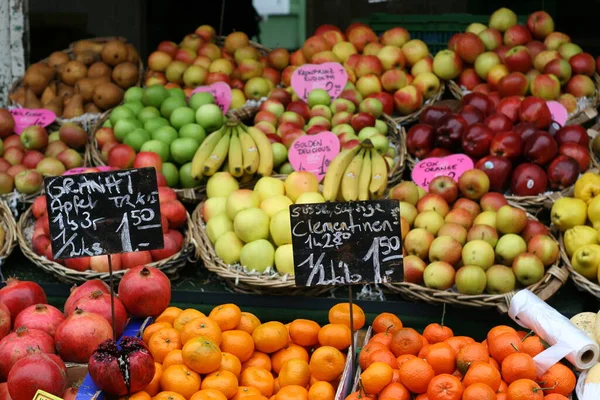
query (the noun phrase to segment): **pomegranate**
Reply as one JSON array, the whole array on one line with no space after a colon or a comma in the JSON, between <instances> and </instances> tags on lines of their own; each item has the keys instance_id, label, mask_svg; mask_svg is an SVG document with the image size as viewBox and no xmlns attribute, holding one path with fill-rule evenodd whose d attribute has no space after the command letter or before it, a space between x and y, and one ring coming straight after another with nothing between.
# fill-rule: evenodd
<instances>
[{"instance_id":1,"label":"pomegranate","mask_svg":"<svg viewBox=\"0 0 600 400\"><path fill-rule=\"evenodd\" d=\"M35 329L29 329L25 327L19 327L12 333L3 338L0 342L0 380L4 380L15 363L29 354L34 353L55 353L53 338L47 333L41 330Z\"/></svg>"},{"instance_id":2,"label":"pomegranate","mask_svg":"<svg viewBox=\"0 0 600 400\"><path fill-rule=\"evenodd\" d=\"M72 387L68 387L62 395L61 398L64 400L76 400L77 394L79 390L79 387L73 386Z\"/></svg>"},{"instance_id":3,"label":"pomegranate","mask_svg":"<svg viewBox=\"0 0 600 400\"><path fill-rule=\"evenodd\" d=\"M11 316L10 311L4 303L0 302L0 339L4 338L11 330L12 325L11 324Z\"/></svg>"},{"instance_id":4,"label":"pomegranate","mask_svg":"<svg viewBox=\"0 0 600 400\"><path fill-rule=\"evenodd\" d=\"M71 362L87 363L90 357L98 345L107 339L112 338L112 330L111 326L104 317L98 314L85 311L81 309L75 309L75 311L60 324L55 333L55 343L58 353L64 361Z\"/></svg>"},{"instance_id":5,"label":"pomegranate","mask_svg":"<svg viewBox=\"0 0 600 400\"><path fill-rule=\"evenodd\" d=\"M57 355L38 353L26 357L20 360L14 365L9 374L7 381L9 394L13 400L30 400L34 398L36 392L41 389L46 392L57 396L62 395L67 386L67 372L66 367L62 360Z\"/></svg>"},{"instance_id":6,"label":"pomegranate","mask_svg":"<svg viewBox=\"0 0 600 400\"><path fill-rule=\"evenodd\" d=\"M80 299L75 303L75 307L85 311L101 315L112 325L111 299L111 295L98 290L93 292L88 296ZM115 324L116 336L119 337L123 332L127 323L127 313L120 299L115 296L114 301Z\"/></svg>"},{"instance_id":7,"label":"pomegranate","mask_svg":"<svg viewBox=\"0 0 600 400\"><path fill-rule=\"evenodd\" d=\"M5 382L1 383L0 384L0 400L12 400L8 391L8 384Z\"/></svg>"},{"instance_id":8,"label":"pomegranate","mask_svg":"<svg viewBox=\"0 0 600 400\"><path fill-rule=\"evenodd\" d=\"M132 316L141 317L157 316L161 313L169 306L171 298L171 286L169 278L161 271L153 267L140 266L129 269L125 274L119 284L118 291L119 297L127 310Z\"/></svg>"},{"instance_id":9,"label":"pomegranate","mask_svg":"<svg viewBox=\"0 0 600 400\"><path fill-rule=\"evenodd\" d=\"M74 286L71 290L71 292L65 303L64 310L65 315L69 316L74 311L75 307L75 303L80 299L87 296L94 291L98 290L102 291L106 293L110 293L110 289L108 285L104 282L98 279L94 279L86 282L79 286Z\"/></svg>"},{"instance_id":10,"label":"pomegranate","mask_svg":"<svg viewBox=\"0 0 600 400\"><path fill-rule=\"evenodd\" d=\"M15 320L15 326L18 327L24 326L30 329L37 329L42 330L52 336L53 338L57 327L64 321L65 317L61 311L51 305L43 304L37 304L28 307L19 313L19 314Z\"/></svg>"},{"instance_id":11,"label":"pomegranate","mask_svg":"<svg viewBox=\"0 0 600 400\"><path fill-rule=\"evenodd\" d=\"M39 304L43 304L47 303L47 298L42 288L36 283L28 281L20 281L15 278L9 278L6 283L6 286L0 290L0 303L4 303L9 309L13 323L18 314L24 309L32 305Z\"/></svg>"},{"instance_id":12,"label":"pomegranate","mask_svg":"<svg viewBox=\"0 0 600 400\"><path fill-rule=\"evenodd\" d=\"M120 343L120 350L112 339L102 342L89 360L88 371L93 381L101 390L116 396L124 396L142 390L151 382L155 372L154 360L143 340L133 337L123 337Z\"/></svg>"}]
</instances>

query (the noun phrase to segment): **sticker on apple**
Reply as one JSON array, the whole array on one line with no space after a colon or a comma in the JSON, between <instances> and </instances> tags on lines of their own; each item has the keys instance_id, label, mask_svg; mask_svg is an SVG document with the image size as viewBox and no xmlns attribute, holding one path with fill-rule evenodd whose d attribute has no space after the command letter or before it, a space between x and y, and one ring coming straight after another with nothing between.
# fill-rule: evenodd
<instances>
[{"instance_id":1,"label":"sticker on apple","mask_svg":"<svg viewBox=\"0 0 600 400\"><path fill-rule=\"evenodd\" d=\"M344 89L348 79L347 73L345 69L340 63L334 62L329 62L321 64L308 64L298 67L293 73L291 83L293 89L303 101L307 102L309 93L314 89L325 89L329 94L332 100L337 98Z\"/></svg>"},{"instance_id":2,"label":"sticker on apple","mask_svg":"<svg viewBox=\"0 0 600 400\"><path fill-rule=\"evenodd\" d=\"M192 91L192 95L198 92L208 92L212 94L215 99L215 103L222 109L223 114L227 113L231 104L232 98L232 94L231 87L227 84L223 82L216 82L210 85L198 87Z\"/></svg>"},{"instance_id":3,"label":"sticker on apple","mask_svg":"<svg viewBox=\"0 0 600 400\"><path fill-rule=\"evenodd\" d=\"M333 133L329 131L325 131L318 134L301 136L293 142L288 152L288 158L295 171L307 171L311 172L318 178L319 182L323 179L331 162L340 151L340 143L338 137Z\"/></svg>"},{"instance_id":4,"label":"sticker on apple","mask_svg":"<svg viewBox=\"0 0 600 400\"><path fill-rule=\"evenodd\" d=\"M473 169L474 165L473 161L467 156L463 154L454 154L450 156L439 158L426 158L415 165L412 172L412 180L426 191L428 191L429 183L435 178L439 176L448 176L457 181L462 174L468 170Z\"/></svg>"},{"instance_id":5,"label":"sticker on apple","mask_svg":"<svg viewBox=\"0 0 600 400\"><path fill-rule=\"evenodd\" d=\"M14 130L17 135L19 135L28 127L34 125L45 127L53 123L56 119L56 115L52 111L44 109L37 109L15 108L10 110L10 112L13 116L15 122L15 126Z\"/></svg>"}]
</instances>

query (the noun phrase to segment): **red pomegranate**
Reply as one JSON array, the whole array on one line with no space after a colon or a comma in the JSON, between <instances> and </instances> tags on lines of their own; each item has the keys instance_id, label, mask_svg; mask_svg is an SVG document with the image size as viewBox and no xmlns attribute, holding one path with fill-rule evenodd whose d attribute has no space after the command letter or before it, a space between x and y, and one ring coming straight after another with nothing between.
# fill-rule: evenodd
<instances>
[{"instance_id":1,"label":"red pomegranate","mask_svg":"<svg viewBox=\"0 0 600 400\"><path fill-rule=\"evenodd\" d=\"M142 390L151 382L155 372L155 366L153 358L144 342L134 337L124 337L120 343L121 350L112 339L103 342L93 354L89 361L88 370L93 381L103 391L116 396L124 396Z\"/></svg>"},{"instance_id":2,"label":"red pomegranate","mask_svg":"<svg viewBox=\"0 0 600 400\"><path fill-rule=\"evenodd\" d=\"M18 314L24 309L32 305L39 304L43 304L47 303L47 298L42 288L36 283L28 281L20 281L15 278L9 278L6 283L6 286L0 290L0 303L4 303L10 311L11 317L13 322Z\"/></svg>"},{"instance_id":3,"label":"red pomegranate","mask_svg":"<svg viewBox=\"0 0 600 400\"><path fill-rule=\"evenodd\" d=\"M7 381L9 393L13 400L29 400L33 399L37 390L41 390L57 396L62 395L67 386L67 372L66 367L62 360L57 355L38 353L26 357L20 360L14 365L9 374Z\"/></svg>"},{"instance_id":4,"label":"red pomegranate","mask_svg":"<svg viewBox=\"0 0 600 400\"><path fill-rule=\"evenodd\" d=\"M71 386L73 387L68 387L62 395L63 396L61 396L63 400L76 400L77 394L79 390L79 387Z\"/></svg>"},{"instance_id":5,"label":"red pomegranate","mask_svg":"<svg viewBox=\"0 0 600 400\"><path fill-rule=\"evenodd\" d=\"M12 325L11 322L11 316L10 311L4 303L0 302L0 339L4 338L11 330Z\"/></svg>"},{"instance_id":6,"label":"red pomegranate","mask_svg":"<svg viewBox=\"0 0 600 400\"><path fill-rule=\"evenodd\" d=\"M104 282L100 280L97 279L86 282L79 286L74 286L71 290L71 292L65 303L64 310L65 315L71 315L75 308L75 304L80 298L85 297L92 293L94 291L98 290L102 291L106 293L110 293L110 289L108 285Z\"/></svg>"},{"instance_id":7,"label":"red pomegranate","mask_svg":"<svg viewBox=\"0 0 600 400\"><path fill-rule=\"evenodd\" d=\"M47 333L41 330L35 329L29 329L25 327L19 327L12 333L3 338L0 342L0 380L4 380L15 363L29 354L41 352L44 353L55 353L54 342L51 336Z\"/></svg>"},{"instance_id":8,"label":"red pomegranate","mask_svg":"<svg viewBox=\"0 0 600 400\"><path fill-rule=\"evenodd\" d=\"M19 314L15 320L14 326L19 327L24 326L30 329L37 329L42 330L52 336L53 338L57 327L64 321L65 317L61 311L51 305L43 304L37 304L28 307L19 313Z\"/></svg>"},{"instance_id":9,"label":"red pomegranate","mask_svg":"<svg viewBox=\"0 0 600 400\"><path fill-rule=\"evenodd\" d=\"M12 400L8 391L8 384L5 382L1 383L0 384L0 400Z\"/></svg>"},{"instance_id":10,"label":"red pomegranate","mask_svg":"<svg viewBox=\"0 0 600 400\"><path fill-rule=\"evenodd\" d=\"M58 353L64 361L69 362L87 363L91 355L100 343L112 337L112 329L110 325L103 316L91 312L87 312L80 309L76 309L73 314L66 318L58 327L55 334L55 343Z\"/></svg>"},{"instance_id":11,"label":"red pomegranate","mask_svg":"<svg viewBox=\"0 0 600 400\"><path fill-rule=\"evenodd\" d=\"M171 296L171 286L169 278L161 271L153 267L139 266L130 269L125 273L119 284L118 292L120 298L128 312L133 316L138 317L143 317L156 316L163 312L170 304Z\"/></svg>"},{"instance_id":12,"label":"red pomegranate","mask_svg":"<svg viewBox=\"0 0 600 400\"><path fill-rule=\"evenodd\" d=\"M111 299L111 295L98 290L93 292L88 296L81 298L75 303L75 307L91 313L95 313L101 315L112 325ZM127 313L123 304L120 299L115 296L114 300L115 328L117 337L120 337L124 330L127 323Z\"/></svg>"}]
</instances>

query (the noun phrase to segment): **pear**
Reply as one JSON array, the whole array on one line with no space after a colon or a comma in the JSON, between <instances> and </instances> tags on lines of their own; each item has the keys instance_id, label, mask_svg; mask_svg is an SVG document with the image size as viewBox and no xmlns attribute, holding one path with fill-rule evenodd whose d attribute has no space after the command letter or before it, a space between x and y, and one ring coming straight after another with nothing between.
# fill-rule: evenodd
<instances>
[{"instance_id":1,"label":"pear","mask_svg":"<svg viewBox=\"0 0 600 400\"><path fill-rule=\"evenodd\" d=\"M133 86L137 83L139 76L139 72L138 67L134 64L129 62L125 62L120 64L115 67L112 73L112 79L117 85L123 89L126 89Z\"/></svg>"},{"instance_id":2,"label":"pear","mask_svg":"<svg viewBox=\"0 0 600 400\"><path fill-rule=\"evenodd\" d=\"M64 99L61 97L57 96L49 102L44 104L43 107L44 108L51 111L57 116L61 116L63 113L63 105Z\"/></svg>"},{"instance_id":3,"label":"pear","mask_svg":"<svg viewBox=\"0 0 600 400\"><path fill-rule=\"evenodd\" d=\"M562 197L555 202L551 210L551 221L561 232L565 232L566 230L579 225L585 225L587 217L587 208L586 204L583 200L569 197Z\"/></svg>"},{"instance_id":4,"label":"pear","mask_svg":"<svg viewBox=\"0 0 600 400\"><path fill-rule=\"evenodd\" d=\"M71 86L61 82L60 84L59 82L57 94L60 97L66 98L71 97L74 93L74 88Z\"/></svg>"},{"instance_id":5,"label":"pear","mask_svg":"<svg viewBox=\"0 0 600 400\"><path fill-rule=\"evenodd\" d=\"M102 43L98 43L90 40L79 40L72 45L73 54L76 56L87 51L92 51L99 56L104 46Z\"/></svg>"},{"instance_id":6,"label":"pear","mask_svg":"<svg viewBox=\"0 0 600 400\"><path fill-rule=\"evenodd\" d=\"M69 55L62 51L56 51L51 54L48 58L48 65L56 70L61 65L65 64L71 60L69 56Z\"/></svg>"},{"instance_id":7,"label":"pear","mask_svg":"<svg viewBox=\"0 0 600 400\"><path fill-rule=\"evenodd\" d=\"M114 39L107 42L104 46L102 50L101 55L102 61L110 66L115 66L123 62L127 61L129 54L128 49L126 45L122 40Z\"/></svg>"},{"instance_id":8,"label":"pear","mask_svg":"<svg viewBox=\"0 0 600 400\"><path fill-rule=\"evenodd\" d=\"M99 60L99 55L90 50L82 52L75 57L75 60L80 62L87 66L89 66L95 62Z\"/></svg>"},{"instance_id":9,"label":"pear","mask_svg":"<svg viewBox=\"0 0 600 400\"><path fill-rule=\"evenodd\" d=\"M102 110L96 106L93 102L89 102L84 104L84 111L85 113L98 114L102 112Z\"/></svg>"},{"instance_id":10,"label":"pear","mask_svg":"<svg viewBox=\"0 0 600 400\"><path fill-rule=\"evenodd\" d=\"M67 63L63 66L61 66L61 78L64 83L71 86L75 84L78 80L83 78L87 76L87 66L80 61L72 60Z\"/></svg>"},{"instance_id":11,"label":"pear","mask_svg":"<svg viewBox=\"0 0 600 400\"><path fill-rule=\"evenodd\" d=\"M595 172L586 172L578 178L574 185L573 194L574 197L583 200L587 205L595 197L600 194L600 176Z\"/></svg>"},{"instance_id":12,"label":"pear","mask_svg":"<svg viewBox=\"0 0 600 400\"><path fill-rule=\"evenodd\" d=\"M81 95L84 102L88 102L92 100L95 87L95 82L90 78L83 78L78 80L75 84L74 89L76 93Z\"/></svg>"},{"instance_id":13,"label":"pear","mask_svg":"<svg viewBox=\"0 0 600 400\"><path fill-rule=\"evenodd\" d=\"M28 70L25 75L23 79L23 85L29 88L37 96L41 95L46 87L47 87L51 79L49 78L40 71L33 69L35 70Z\"/></svg>"},{"instance_id":14,"label":"pear","mask_svg":"<svg viewBox=\"0 0 600 400\"><path fill-rule=\"evenodd\" d=\"M87 77L90 78L95 78L103 76L107 77L111 78L110 77L112 73L112 69L108 65L101 61L98 61L94 63L88 68L88 73Z\"/></svg>"},{"instance_id":15,"label":"pear","mask_svg":"<svg viewBox=\"0 0 600 400\"><path fill-rule=\"evenodd\" d=\"M13 102L20 105L23 105L25 101L25 88L21 86L13 93L9 94L9 99Z\"/></svg>"},{"instance_id":16,"label":"pear","mask_svg":"<svg viewBox=\"0 0 600 400\"><path fill-rule=\"evenodd\" d=\"M127 46L128 52L128 61L136 65L136 67L139 63L140 57L139 59L139 54L137 50L132 44L129 43L125 46Z\"/></svg>"},{"instance_id":17,"label":"pear","mask_svg":"<svg viewBox=\"0 0 600 400\"><path fill-rule=\"evenodd\" d=\"M75 94L69 99L65 99L65 104L63 114L63 118L69 119L83 115L84 113L82 96L79 94Z\"/></svg>"},{"instance_id":18,"label":"pear","mask_svg":"<svg viewBox=\"0 0 600 400\"><path fill-rule=\"evenodd\" d=\"M35 94L31 89L27 87L25 90L25 100L23 105L25 108L34 109L41 108L42 104Z\"/></svg>"},{"instance_id":19,"label":"pear","mask_svg":"<svg viewBox=\"0 0 600 400\"><path fill-rule=\"evenodd\" d=\"M596 244L589 244L581 247L572 255L571 263L574 270L588 279L597 279L598 273L598 267L600 264L600 245Z\"/></svg>"},{"instance_id":20,"label":"pear","mask_svg":"<svg viewBox=\"0 0 600 400\"><path fill-rule=\"evenodd\" d=\"M106 110L114 107L122 101L124 93L123 90L114 84L109 82L104 82L106 83L101 83L95 88L93 98L94 103L101 109Z\"/></svg>"},{"instance_id":21,"label":"pear","mask_svg":"<svg viewBox=\"0 0 600 400\"><path fill-rule=\"evenodd\" d=\"M57 97L57 86L55 82L51 82L46 88L42 94L41 99L41 103L44 105L48 103L52 100Z\"/></svg>"},{"instance_id":22,"label":"pear","mask_svg":"<svg viewBox=\"0 0 600 400\"><path fill-rule=\"evenodd\" d=\"M584 225L580 226L576 226L567 230L564 234L564 238L563 239L566 251L569 257L572 257L576 250L585 245L592 244L598 244L598 232L594 228Z\"/></svg>"}]
</instances>

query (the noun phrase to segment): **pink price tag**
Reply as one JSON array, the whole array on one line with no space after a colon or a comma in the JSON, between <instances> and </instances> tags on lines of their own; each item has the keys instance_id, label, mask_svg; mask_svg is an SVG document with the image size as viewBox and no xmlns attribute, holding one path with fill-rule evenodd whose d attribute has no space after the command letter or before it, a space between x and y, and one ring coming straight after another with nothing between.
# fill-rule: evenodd
<instances>
[{"instance_id":1,"label":"pink price tag","mask_svg":"<svg viewBox=\"0 0 600 400\"><path fill-rule=\"evenodd\" d=\"M202 86L197 88L192 91L192 95L198 92L208 92L212 94L215 99L216 104L221 108L223 114L227 113L231 104L232 98L232 94L231 87L227 84L223 82L217 82L207 86Z\"/></svg>"},{"instance_id":2,"label":"pink price tag","mask_svg":"<svg viewBox=\"0 0 600 400\"><path fill-rule=\"evenodd\" d=\"M328 167L331 162L340 151L340 144L339 140L335 134L329 131L325 131L315 135L309 135L301 136L293 142L288 152L288 158L295 171L310 171L318 178L319 182L324 178Z\"/></svg>"},{"instance_id":3,"label":"pink price tag","mask_svg":"<svg viewBox=\"0 0 600 400\"><path fill-rule=\"evenodd\" d=\"M83 167L75 168L68 170L61 175L70 175L86 173L103 172L114 170L114 168L109 166L99 166L95 167Z\"/></svg>"},{"instance_id":4,"label":"pink price tag","mask_svg":"<svg viewBox=\"0 0 600 400\"><path fill-rule=\"evenodd\" d=\"M563 105L556 101L547 101L547 105L550 111L551 115L553 121L557 123L562 127L564 126L568 118L568 113L566 109Z\"/></svg>"},{"instance_id":5,"label":"pink price tag","mask_svg":"<svg viewBox=\"0 0 600 400\"><path fill-rule=\"evenodd\" d=\"M291 81L293 90L306 102L309 93L314 89L318 88L327 90L333 100L338 97L344 89L348 79L347 73L345 69L340 63L331 62L320 64L308 64L298 67L293 73Z\"/></svg>"},{"instance_id":6,"label":"pink price tag","mask_svg":"<svg viewBox=\"0 0 600 400\"><path fill-rule=\"evenodd\" d=\"M412 173L412 179L417 185L421 186L424 190L428 191L429 184L435 177L442 176L451 176L456 182L462 174L468 170L473 169L474 165L473 161L467 156L463 154L455 154L453 155L441 158L428 158L421 161L414 166Z\"/></svg>"},{"instance_id":7,"label":"pink price tag","mask_svg":"<svg viewBox=\"0 0 600 400\"><path fill-rule=\"evenodd\" d=\"M15 121L15 126L14 130L17 135L20 135L28 126L36 125L46 127L56 120L56 115L51 111L44 109L33 109L19 108L17 109L11 109L10 112L12 114Z\"/></svg>"}]
</instances>

